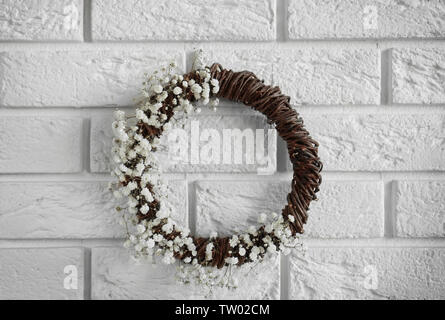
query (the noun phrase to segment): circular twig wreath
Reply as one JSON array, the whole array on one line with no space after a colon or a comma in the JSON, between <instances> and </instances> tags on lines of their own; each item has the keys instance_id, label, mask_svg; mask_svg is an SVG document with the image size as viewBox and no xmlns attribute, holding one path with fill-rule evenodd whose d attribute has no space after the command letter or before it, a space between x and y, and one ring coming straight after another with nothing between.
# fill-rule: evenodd
<instances>
[{"instance_id":1,"label":"circular twig wreath","mask_svg":"<svg viewBox=\"0 0 445 320\"><path fill-rule=\"evenodd\" d=\"M286 252L294 246L308 218L307 212L311 201L316 199L316 192L320 189L322 164L318 156L318 143L312 138L304 127L302 119L290 105L290 98L282 94L280 88L266 85L253 73L248 71L235 72L225 69L219 64L215 63L210 67L202 67L183 75L173 74L174 64L150 76L145 83L142 91L143 97L138 101L135 117L129 117L119 110L115 112L113 150L116 167L113 173L119 178L114 193L117 198L123 198L127 200L126 206L118 207L118 211L122 211L128 238L124 246L132 247L135 255L140 256L156 254L162 255L164 263L173 263L177 258L190 267L189 275L193 273L203 282L202 267L210 267L239 266L247 263L259 261L269 252ZM156 153L161 135L170 129L173 122L179 122L174 115L181 114L184 120L189 113L201 111L192 103L199 102L205 105L215 106L218 102L218 97L241 103L258 111L267 117L269 123L274 125L279 135L286 142L290 160L293 166L293 177L287 201L280 215L271 213L269 221L267 215L261 213L259 221L263 224L258 228L250 228L246 232L228 237L218 237L215 232L208 238L191 236L188 229L174 221L170 216L173 209L168 202L166 185L163 181ZM130 225L135 232L130 232Z\"/></svg>"}]
</instances>

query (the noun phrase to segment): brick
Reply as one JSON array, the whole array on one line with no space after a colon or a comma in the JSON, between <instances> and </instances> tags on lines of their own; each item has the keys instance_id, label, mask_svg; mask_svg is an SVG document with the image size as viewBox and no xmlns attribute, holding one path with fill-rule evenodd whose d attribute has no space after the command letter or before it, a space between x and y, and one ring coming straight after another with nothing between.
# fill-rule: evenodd
<instances>
[{"instance_id":1,"label":"brick","mask_svg":"<svg viewBox=\"0 0 445 320\"><path fill-rule=\"evenodd\" d=\"M94 40L227 40L275 40L275 0L244 0L231 3L215 1L189 0L180 2L169 0L161 3L155 0L148 0L140 1L132 0L123 2L115 0L111 1L96 0L92 1L92 27Z\"/></svg>"},{"instance_id":2,"label":"brick","mask_svg":"<svg viewBox=\"0 0 445 320\"><path fill-rule=\"evenodd\" d=\"M217 50L206 51L206 58L209 63L218 62L225 68L236 71L247 70L254 72L260 79L264 79L266 84L279 85L285 95L290 95L292 103L299 104L380 104L380 61L379 52L373 49L289 49L285 48L268 50L264 49L232 49L230 47Z\"/></svg>"},{"instance_id":3,"label":"brick","mask_svg":"<svg viewBox=\"0 0 445 320\"><path fill-rule=\"evenodd\" d=\"M380 104L380 60L379 53L372 49L303 49L301 50L281 50L277 53L278 57L274 70L273 77L274 83L279 86L285 94L290 95L292 103L299 104Z\"/></svg>"},{"instance_id":4,"label":"brick","mask_svg":"<svg viewBox=\"0 0 445 320\"><path fill-rule=\"evenodd\" d=\"M0 249L0 288L0 299L14 300L19 299L39 300L56 299L83 299L84 265L83 259L84 253L82 248L12 248L10 249ZM74 266L77 271L77 289L68 286L65 290L65 284L72 285L76 283L65 280L66 277L73 277L76 275L70 270L64 268L67 266Z\"/></svg>"},{"instance_id":5,"label":"brick","mask_svg":"<svg viewBox=\"0 0 445 320\"><path fill-rule=\"evenodd\" d=\"M399 181L395 183L395 203L396 235L400 237L445 237L445 181Z\"/></svg>"},{"instance_id":6,"label":"brick","mask_svg":"<svg viewBox=\"0 0 445 320\"><path fill-rule=\"evenodd\" d=\"M255 49L250 49L248 50L228 47L228 45L214 50L204 50L203 53L205 60L208 64L218 63L222 65L223 68L232 70L236 72L244 70L250 71L254 73L267 84L271 84L272 82L273 69L277 58L277 52L273 50ZM221 104L227 101L221 100Z\"/></svg>"},{"instance_id":7,"label":"brick","mask_svg":"<svg viewBox=\"0 0 445 320\"><path fill-rule=\"evenodd\" d=\"M93 51L86 50L78 51L20 51L0 52L0 105L7 106L31 106L35 107L46 106L101 106L109 104L126 105L132 105L134 100L139 94L144 78L144 71L149 73L166 65L172 61L176 61L181 71L183 67L183 53L176 51L168 51L139 49L113 50L108 49ZM43 76L46 81L41 81Z\"/></svg>"},{"instance_id":8,"label":"brick","mask_svg":"<svg viewBox=\"0 0 445 320\"><path fill-rule=\"evenodd\" d=\"M290 189L290 180L281 182L255 181L200 181L196 183L196 197L197 209L196 228L199 235L208 236L212 231L216 231L221 235L230 235L236 233L237 228L241 231L246 231L250 225L260 226L257 220L260 213L264 212L268 213L275 212L280 213L286 202L286 197ZM383 236L383 211L382 186L380 182L328 181L321 184L321 190L318 195L319 200L311 203L308 223L304 230L308 237L323 238L370 238Z\"/></svg>"},{"instance_id":9,"label":"brick","mask_svg":"<svg viewBox=\"0 0 445 320\"><path fill-rule=\"evenodd\" d=\"M443 142L443 126L444 116L440 114L428 115L392 114L380 115L374 114L352 115L342 115L338 114L320 115L308 114L303 116L306 126L314 139L320 143L319 154L325 170L350 171L381 171L394 170L399 171L422 170L443 170L445 166L443 159L445 155L445 150L440 147Z\"/></svg>"},{"instance_id":10,"label":"brick","mask_svg":"<svg viewBox=\"0 0 445 320\"><path fill-rule=\"evenodd\" d=\"M2 210L0 217L0 232L1 238L15 239L58 238L82 239L89 238L125 238L124 226L119 226L120 214L116 212L115 207L120 204L112 195L107 186L108 182L37 182L33 183L21 182L2 182L0 186L0 206ZM179 222L187 224L186 183L178 180L170 183L169 201L175 209L173 217Z\"/></svg>"},{"instance_id":11,"label":"brick","mask_svg":"<svg viewBox=\"0 0 445 320\"><path fill-rule=\"evenodd\" d=\"M408 38L440 38L445 36L445 27L443 23L443 17L445 13L445 3L438 1L385 1L373 0L364 2L357 0L337 0L333 1L317 0L291 0L288 5L288 30L290 39L331 39L344 38L348 39L367 38L393 39Z\"/></svg>"},{"instance_id":12,"label":"brick","mask_svg":"<svg viewBox=\"0 0 445 320\"><path fill-rule=\"evenodd\" d=\"M443 266L445 262L445 250L441 248L309 248L304 257L300 255L294 255L291 260L290 271L291 278L290 289L290 299L296 299L402 299L443 299L445 295L445 270Z\"/></svg>"},{"instance_id":13,"label":"brick","mask_svg":"<svg viewBox=\"0 0 445 320\"><path fill-rule=\"evenodd\" d=\"M403 103L436 104L445 103L445 50L440 48L416 49L392 49L392 72L393 102L403 104Z\"/></svg>"},{"instance_id":14,"label":"brick","mask_svg":"<svg viewBox=\"0 0 445 320\"><path fill-rule=\"evenodd\" d=\"M162 143L171 147L172 152L172 156L168 155L168 151L159 152L160 163L163 165L164 171L175 172L257 172L266 168L268 162L270 170L268 173L273 173L276 168L276 133L274 129L271 133L270 150L268 151L266 143L264 154L269 157L266 164L256 160L260 159L254 153L253 162L248 164L245 155L247 148L243 145L242 157L241 162L236 163L234 158L235 152L233 148L235 145L235 139L232 139L232 157L228 164L223 164L223 129L237 129L251 131L255 141L256 130L257 129L263 129L266 134L268 127L263 116L215 115L200 115L192 117L186 121L185 132L189 141L188 154L188 162L175 162L173 156L178 156L173 150L175 143L168 142L169 136L163 135ZM110 170L110 155L112 134L111 131L111 125L112 121L111 117L96 117L92 119L91 140L91 170L94 172L105 172ZM199 129L199 134L195 135L207 139L204 135L206 129L215 130L219 134L220 148L219 152L213 149L218 156L220 163L205 163L200 159L204 159L201 155L206 155L204 147L209 144L207 140L202 140L199 144L199 148L200 156L197 159L198 163L192 163L192 154L198 154L191 151L191 141L195 136L191 137L190 130L193 121ZM253 149L255 152L257 148L256 142ZM268 137L263 138L267 144Z\"/></svg>"},{"instance_id":15,"label":"brick","mask_svg":"<svg viewBox=\"0 0 445 320\"><path fill-rule=\"evenodd\" d=\"M67 41L74 40L82 40L83 34L82 28L83 0L63 0L59 1L41 0L36 0L31 2L20 0L4 0L0 5L0 28L2 31L0 35L0 40L29 40L34 41L43 40L63 40Z\"/></svg>"},{"instance_id":16,"label":"brick","mask_svg":"<svg viewBox=\"0 0 445 320\"><path fill-rule=\"evenodd\" d=\"M202 299L206 298L221 299L278 299L280 292L280 280L279 259L270 259L253 268L246 265L242 270L233 270L233 278L240 282L240 287L234 291L215 287L213 296L207 296L209 289L194 285L182 285L175 281L176 265L165 265L160 262L153 264L151 259L141 262L138 266L129 256L128 252L124 249L110 248L92 248L92 299L99 299L186 299Z\"/></svg>"},{"instance_id":17,"label":"brick","mask_svg":"<svg viewBox=\"0 0 445 320\"><path fill-rule=\"evenodd\" d=\"M0 135L2 138L0 141L0 172L5 173L51 173L78 172L82 170L82 153L81 148L82 124L82 120L78 118L67 119L51 117L11 117L7 116L0 119Z\"/></svg>"}]
</instances>

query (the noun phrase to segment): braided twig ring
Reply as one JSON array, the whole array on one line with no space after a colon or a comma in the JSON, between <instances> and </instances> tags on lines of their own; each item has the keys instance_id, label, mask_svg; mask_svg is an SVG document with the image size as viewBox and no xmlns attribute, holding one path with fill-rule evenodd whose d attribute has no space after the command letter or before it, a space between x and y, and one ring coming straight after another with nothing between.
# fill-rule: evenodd
<instances>
[{"instance_id":1,"label":"braided twig ring","mask_svg":"<svg viewBox=\"0 0 445 320\"><path fill-rule=\"evenodd\" d=\"M142 143L151 144L163 134L167 124L173 116L180 100L188 107L190 102L199 101L201 89L205 87L207 102L210 95L242 103L260 112L267 117L269 123L274 124L279 135L286 142L290 160L293 166L293 177L286 204L282 210L279 222L281 229L263 225L257 230L241 237L215 237L207 238L191 236L162 212L161 202L156 197L156 185L142 173L152 168L146 161L148 152L143 156L124 157L122 172L118 173L121 187L127 188L126 193L131 199L141 238L133 242L141 241L136 251L148 250L156 245L164 249L171 259L176 258L192 264L220 268L229 264L241 265L245 263L255 261L257 257L263 257L267 249L273 248L278 251L286 236L293 237L303 232L303 225L307 222L309 205L316 197L321 181L322 164L318 156L318 143L312 138L304 127L302 119L290 105L290 98L282 94L280 88L266 85L251 72L247 71L236 72L224 69L218 64L214 64L209 68L190 72L179 77L180 82L184 84L182 88L177 87L178 81L157 87L153 96L149 95L144 107L137 110L137 122L134 131L126 144L127 148L141 148ZM128 174L136 171L141 171L137 174ZM151 152L156 151L156 147L152 147ZM210 83L214 90L210 91ZM191 88L186 83L192 83Z\"/></svg>"}]
</instances>

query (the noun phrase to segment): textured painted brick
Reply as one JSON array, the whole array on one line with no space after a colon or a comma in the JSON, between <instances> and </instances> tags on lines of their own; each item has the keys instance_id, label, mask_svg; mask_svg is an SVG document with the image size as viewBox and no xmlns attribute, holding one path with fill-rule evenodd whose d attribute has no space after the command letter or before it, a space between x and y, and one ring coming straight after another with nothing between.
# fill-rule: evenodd
<instances>
[{"instance_id":1,"label":"textured painted brick","mask_svg":"<svg viewBox=\"0 0 445 320\"><path fill-rule=\"evenodd\" d=\"M189 163L176 163L170 160L168 151L159 152L160 161L165 171L172 172L256 172L260 168L264 168L267 166L256 161L252 164L247 164L244 156L241 164L235 164L233 159L232 164L222 164L222 157L223 151L222 142L224 129L238 128L242 131L245 129L252 129L255 137L255 129L264 129L266 133L267 125L263 116L215 115L202 115L191 117L186 123L185 129L188 134L189 143L192 138L190 134L191 121L199 121L199 131L201 135L205 129L214 129L219 133L221 145L220 152L220 164L207 164L203 163L195 164L191 163L191 146L188 153ZM110 155L112 134L111 129L111 125L112 121L111 117L94 117L92 120L91 137L91 170L94 172L105 172L110 171ZM275 171L276 165L276 134L274 130L273 133L270 151L266 153L269 157L271 172ZM164 144L172 146L174 142L168 143L168 135L164 135L162 140ZM200 141L200 149L207 144L207 141ZM235 153L232 149L232 158ZM268 141L267 137L263 140Z\"/></svg>"},{"instance_id":2,"label":"textured painted brick","mask_svg":"<svg viewBox=\"0 0 445 320\"><path fill-rule=\"evenodd\" d=\"M0 105L7 106L102 106L108 104L133 105L133 98L137 97L142 84L144 72L150 72L166 65L174 59L182 70L183 60L183 54L179 52L155 50L151 49L79 51L20 51L0 52Z\"/></svg>"},{"instance_id":3,"label":"textured painted brick","mask_svg":"<svg viewBox=\"0 0 445 320\"><path fill-rule=\"evenodd\" d=\"M133 0L123 2L116 0L110 1L94 0L92 7L92 17L93 39L98 40L271 40L275 38L275 0L247 0L222 2L214 0L209 1L199 0L187 0L179 2L170 0L161 2L154 0L137 1Z\"/></svg>"},{"instance_id":4,"label":"textured painted brick","mask_svg":"<svg viewBox=\"0 0 445 320\"><path fill-rule=\"evenodd\" d=\"M49 173L54 172L79 172L82 168L82 149L81 151L82 121L80 118L67 119L48 117L1 117L0 122L0 172L6 173L35 172L45 172Z\"/></svg>"},{"instance_id":5,"label":"textured painted brick","mask_svg":"<svg viewBox=\"0 0 445 320\"><path fill-rule=\"evenodd\" d=\"M291 275L290 294L291 299L445 299L445 250L441 248L309 248L304 257L295 255L291 260L290 271Z\"/></svg>"},{"instance_id":6,"label":"textured painted brick","mask_svg":"<svg viewBox=\"0 0 445 320\"><path fill-rule=\"evenodd\" d=\"M445 50L440 48L431 48L427 49L392 49L392 73L393 101L396 103L421 103L426 104L441 103L445 103Z\"/></svg>"},{"instance_id":7,"label":"textured painted brick","mask_svg":"<svg viewBox=\"0 0 445 320\"><path fill-rule=\"evenodd\" d=\"M176 265L165 265L160 262L153 264L151 260L146 260L137 265L129 256L128 252L119 248L92 248L92 299L205 299L209 289L194 285L183 285L176 282L175 277ZM239 281L240 287L235 291L230 291L226 289L215 288L214 295L208 298L225 299L278 299L280 294L280 281L279 258L271 259L256 267L248 266L244 269L233 272L233 278Z\"/></svg>"},{"instance_id":8,"label":"textured painted brick","mask_svg":"<svg viewBox=\"0 0 445 320\"><path fill-rule=\"evenodd\" d=\"M196 228L199 235L208 236L213 230L222 235L230 235L236 232L237 228L245 232L249 225L259 225L257 221L259 214L263 212L275 212L280 213L286 202L286 197L290 189L290 181L283 182L249 181L199 181L196 185L196 197L197 209ZM333 182L324 182L318 195L319 201L311 202L308 225L304 228L309 237L336 238L383 237L383 210L382 187L381 182Z\"/></svg>"},{"instance_id":9,"label":"textured painted brick","mask_svg":"<svg viewBox=\"0 0 445 320\"><path fill-rule=\"evenodd\" d=\"M0 249L0 299L14 300L19 299L83 299L83 250L80 248L13 248L9 249ZM68 276L75 276L71 272L64 274L64 268L70 265L77 267L77 289L64 289L64 279Z\"/></svg>"},{"instance_id":10,"label":"textured painted brick","mask_svg":"<svg viewBox=\"0 0 445 320\"><path fill-rule=\"evenodd\" d=\"M385 1L373 0L364 2L357 0L336 0L332 1L322 0L290 0L288 7L288 30L290 39L315 39L348 38L437 38L445 36L444 16L445 12L445 3L441 1L412 1L408 0L396 1ZM373 26L374 13L370 11L369 7L374 7L376 11L376 25Z\"/></svg>"},{"instance_id":11,"label":"textured painted brick","mask_svg":"<svg viewBox=\"0 0 445 320\"><path fill-rule=\"evenodd\" d=\"M259 78L264 79L266 84L279 85L284 93L291 96L291 102L298 104L378 104L380 100L380 60L378 51L361 49L300 49L296 50L286 49L267 50L263 49L254 49L250 50L221 48L220 50L212 50L205 53L208 63L220 62L224 68L236 71L247 70L254 72Z\"/></svg>"},{"instance_id":12,"label":"textured painted brick","mask_svg":"<svg viewBox=\"0 0 445 320\"><path fill-rule=\"evenodd\" d=\"M118 204L107 187L108 183L104 182L44 182L29 183L5 182L0 184L0 238L12 238L16 239L25 238L112 238L125 236L124 228L119 225L120 215L115 209ZM169 201L175 209L173 217L178 221L187 224L186 185L184 181L171 181L172 192L169 193Z\"/></svg>"},{"instance_id":13,"label":"textured painted brick","mask_svg":"<svg viewBox=\"0 0 445 320\"><path fill-rule=\"evenodd\" d=\"M27 1L25 0L3 0L0 4L0 40L82 40L82 32L83 0L62 0L58 1L42 0Z\"/></svg>"},{"instance_id":14,"label":"textured painted brick","mask_svg":"<svg viewBox=\"0 0 445 320\"><path fill-rule=\"evenodd\" d=\"M234 71L238 71L247 70L253 72L261 79L265 80L266 84L272 84L273 69L276 62L278 53L274 50L256 49L251 49L247 50L223 46L213 50L204 50L203 54L206 62L210 65L214 63L219 63L226 69L231 69Z\"/></svg>"},{"instance_id":15,"label":"textured painted brick","mask_svg":"<svg viewBox=\"0 0 445 320\"><path fill-rule=\"evenodd\" d=\"M275 84L279 85L285 94L290 95L292 103L303 104L378 104L380 100L380 61L379 54L376 50L358 49L332 49L328 50L310 49L303 50L282 50L277 53L278 57L273 76Z\"/></svg>"},{"instance_id":16,"label":"textured painted brick","mask_svg":"<svg viewBox=\"0 0 445 320\"><path fill-rule=\"evenodd\" d=\"M399 181L395 183L395 189L396 201L395 205L396 235L402 237L445 237L445 181Z\"/></svg>"},{"instance_id":17,"label":"textured painted brick","mask_svg":"<svg viewBox=\"0 0 445 320\"><path fill-rule=\"evenodd\" d=\"M320 143L319 152L325 170L354 171L407 170L444 170L445 164L443 160L445 156L444 141L444 116L440 114L430 115L389 114L385 115L348 115L332 114L319 116L311 114L303 115L305 124L312 136Z\"/></svg>"}]
</instances>

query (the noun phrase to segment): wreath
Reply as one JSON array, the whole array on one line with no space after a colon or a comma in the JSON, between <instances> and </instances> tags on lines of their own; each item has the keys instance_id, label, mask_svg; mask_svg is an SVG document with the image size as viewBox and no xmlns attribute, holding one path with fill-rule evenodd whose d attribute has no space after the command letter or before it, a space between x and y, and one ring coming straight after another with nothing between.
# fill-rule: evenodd
<instances>
[{"instance_id":1,"label":"wreath","mask_svg":"<svg viewBox=\"0 0 445 320\"><path fill-rule=\"evenodd\" d=\"M135 116L127 116L121 109L114 112L115 120L112 125L114 134L112 152L116 166L113 173L119 180L111 185L116 198L126 200L126 205L117 207L126 228L127 236L124 246L130 248L136 258L161 254L163 263L169 264L181 260L179 279L186 284L192 277L207 285L222 284L223 280L216 282L216 276L205 272L211 267L224 268L262 261L266 254L281 252L288 255L290 248L300 247L299 237L308 218L307 212L311 201L315 200L321 181L322 164L318 156L318 144L304 127L302 119L290 105L290 98L281 93L280 88L266 85L254 73L247 71L236 72L225 69L219 64L215 63L208 67L201 65L199 55L191 72L182 75L174 72L177 65L173 63L149 76L143 84L142 97L136 104ZM184 122L188 115L201 110L196 103L216 108L218 97L245 104L267 116L268 123L274 126L287 145L290 160L293 166L293 177L286 203L280 214L272 213L259 215L260 228L250 227L246 232L226 237L219 237L215 231L208 238L191 236L189 229L176 222L170 217L173 209L167 198L167 185L162 178L162 171L156 153L160 146L160 136L172 128L172 124ZM235 287L227 281L226 286ZM179 120L173 115L179 115Z\"/></svg>"}]
</instances>

